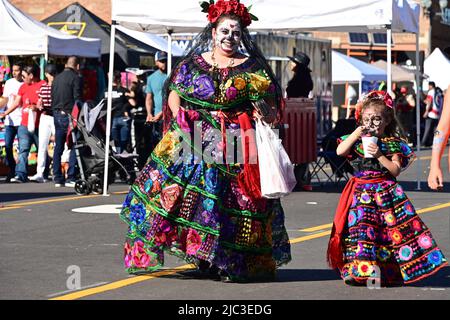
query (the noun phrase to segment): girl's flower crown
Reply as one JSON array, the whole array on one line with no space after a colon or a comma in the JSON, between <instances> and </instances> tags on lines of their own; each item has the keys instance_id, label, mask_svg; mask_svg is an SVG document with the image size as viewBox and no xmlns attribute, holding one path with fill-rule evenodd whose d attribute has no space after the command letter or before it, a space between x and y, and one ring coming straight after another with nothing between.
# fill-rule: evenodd
<instances>
[{"instance_id":1,"label":"girl's flower crown","mask_svg":"<svg viewBox=\"0 0 450 320\"><path fill-rule=\"evenodd\" d=\"M383 101L385 105L389 108L393 109L393 100L389 93L385 91L373 90L368 93L362 97L362 99L358 103L356 107L355 114L355 119L359 119L362 107L363 104L369 100L378 100Z\"/></svg>"},{"instance_id":2,"label":"girl's flower crown","mask_svg":"<svg viewBox=\"0 0 450 320\"><path fill-rule=\"evenodd\" d=\"M205 1L201 2L200 5L202 8L202 12L207 13L207 18L209 22L214 23L224 14L233 14L239 17L242 25L244 28L250 25L252 21L256 21L259 19L257 17L249 13L251 6L247 9L244 4L240 3L239 0L218 0L215 4L213 0L209 0L209 2Z\"/></svg>"}]
</instances>

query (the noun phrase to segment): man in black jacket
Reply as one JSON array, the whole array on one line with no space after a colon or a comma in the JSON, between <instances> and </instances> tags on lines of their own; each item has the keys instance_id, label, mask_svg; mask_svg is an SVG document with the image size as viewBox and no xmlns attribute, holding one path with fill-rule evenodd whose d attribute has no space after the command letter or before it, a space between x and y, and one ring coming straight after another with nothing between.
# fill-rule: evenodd
<instances>
[{"instance_id":1,"label":"man in black jacket","mask_svg":"<svg viewBox=\"0 0 450 320\"><path fill-rule=\"evenodd\" d=\"M73 187L76 173L76 159L74 149L71 150L69 163L68 176L68 182L62 174L61 163L61 159L65 146L66 138L69 126L69 115L72 111L75 102L82 100L81 85L80 77L77 72L79 69L79 62L77 57L72 56L68 58L64 71L57 75L53 83L52 92L52 109L54 117L55 131L55 145L53 163L53 172L55 187L60 187L64 185L68 187Z\"/></svg>"}]
</instances>

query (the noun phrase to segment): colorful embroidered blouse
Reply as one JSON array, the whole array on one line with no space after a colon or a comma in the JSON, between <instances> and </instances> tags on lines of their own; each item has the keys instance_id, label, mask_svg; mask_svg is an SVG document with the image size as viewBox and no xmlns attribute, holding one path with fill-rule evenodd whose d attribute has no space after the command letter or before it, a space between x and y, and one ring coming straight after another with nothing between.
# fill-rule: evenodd
<instances>
[{"instance_id":1,"label":"colorful embroidered blouse","mask_svg":"<svg viewBox=\"0 0 450 320\"><path fill-rule=\"evenodd\" d=\"M257 62L254 58L250 58L241 64L233 67L216 69L212 72L212 66L200 55L194 55L180 63L174 71L169 88L170 90L174 90L181 98L189 102L189 109L195 109L202 108L215 110L224 109L231 109L239 107L249 102L258 100L275 95L275 87L267 73Z\"/></svg>"},{"instance_id":2,"label":"colorful embroidered blouse","mask_svg":"<svg viewBox=\"0 0 450 320\"><path fill-rule=\"evenodd\" d=\"M406 142L398 138L392 137L383 137L378 140L378 145L382 153L391 161L392 157L397 154L400 157L401 167L404 171L410 164L415 157L415 155ZM385 167L384 168L376 158L364 158L364 151L361 138L353 146L347 157L355 171L355 175L358 176L358 173L367 171L387 173L388 171ZM344 135L338 141L338 144L349 137L349 135Z\"/></svg>"}]
</instances>

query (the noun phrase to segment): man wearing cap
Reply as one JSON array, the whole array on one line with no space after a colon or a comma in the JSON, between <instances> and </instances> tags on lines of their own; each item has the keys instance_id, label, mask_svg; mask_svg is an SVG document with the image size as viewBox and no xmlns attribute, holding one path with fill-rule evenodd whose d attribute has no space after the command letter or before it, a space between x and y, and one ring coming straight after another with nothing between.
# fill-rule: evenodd
<instances>
[{"instance_id":1,"label":"man wearing cap","mask_svg":"<svg viewBox=\"0 0 450 320\"><path fill-rule=\"evenodd\" d=\"M306 54L302 52L297 52L293 57L289 56L288 57L291 61L290 66L291 70L294 74L293 78L289 81L286 89L287 97L290 98L304 97L308 97L310 93L313 89L313 82L311 76L311 71L308 67L310 62L310 58Z\"/></svg>"},{"instance_id":2,"label":"man wearing cap","mask_svg":"<svg viewBox=\"0 0 450 320\"><path fill-rule=\"evenodd\" d=\"M147 78L146 95L146 103L147 117L146 122L153 124L152 145L152 150L162 137L162 101L163 99L162 94L164 83L167 78L166 68L167 62L167 53L159 50L155 55L155 62L158 69Z\"/></svg>"}]
</instances>

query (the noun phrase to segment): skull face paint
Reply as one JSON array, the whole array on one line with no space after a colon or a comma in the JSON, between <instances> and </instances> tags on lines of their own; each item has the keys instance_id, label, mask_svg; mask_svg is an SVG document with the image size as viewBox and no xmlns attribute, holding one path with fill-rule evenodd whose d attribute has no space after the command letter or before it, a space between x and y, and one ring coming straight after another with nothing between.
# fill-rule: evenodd
<instances>
[{"instance_id":1,"label":"skull face paint","mask_svg":"<svg viewBox=\"0 0 450 320\"><path fill-rule=\"evenodd\" d=\"M362 115L361 120L362 124L365 128L364 132L372 135L377 136L378 136L382 134L383 133L386 126L386 122L384 119L382 114L377 112L372 112L369 110L365 110L369 112L364 112Z\"/></svg>"},{"instance_id":2,"label":"skull face paint","mask_svg":"<svg viewBox=\"0 0 450 320\"><path fill-rule=\"evenodd\" d=\"M229 54L234 54L238 50L241 40L242 33L239 21L232 19L227 18L221 21L217 26L215 30L213 30L213 35L215 46L221 49L224 53Z\"/></svg>"}]
</instances>

